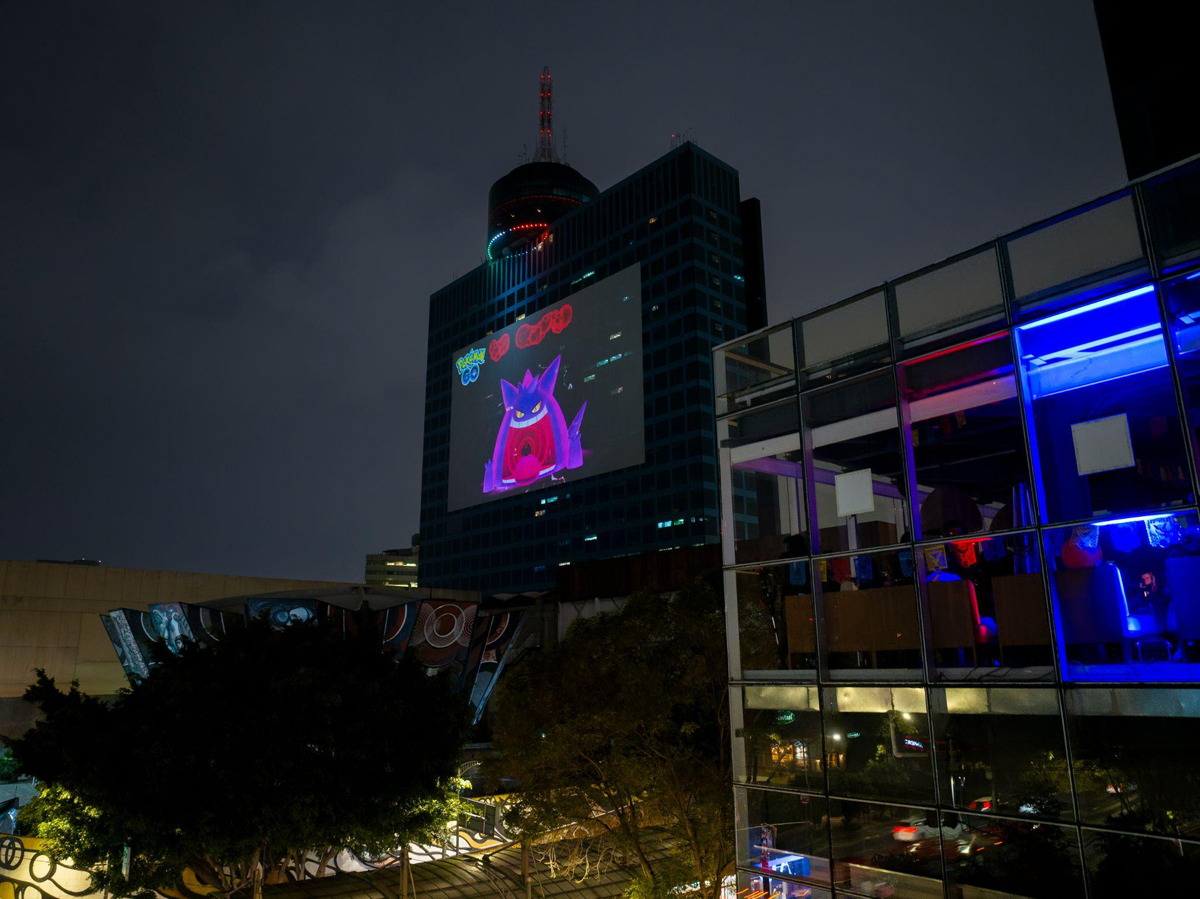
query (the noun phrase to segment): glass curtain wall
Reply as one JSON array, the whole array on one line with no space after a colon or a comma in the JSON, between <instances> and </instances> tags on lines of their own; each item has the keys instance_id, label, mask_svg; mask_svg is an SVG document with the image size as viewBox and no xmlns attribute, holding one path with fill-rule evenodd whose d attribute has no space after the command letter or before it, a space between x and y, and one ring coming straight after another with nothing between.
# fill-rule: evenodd
<instances>
[{"instance_id":1,"label":"glass curtain wall","mask_svg":"<svg viewBox=\"0 0 1200 899\"><path fill-rule=\"evenodd\" d=\"M1200 734L1200 539L1196 471L1200 439L1200 163L1178 169L950 260L715 352L715 365L738 369L717 426L722 460L723 552L732 657L739 890L778 896L942 897L960 899L1073 896L1184 895L1200 880L1200 781L1193 751Z\"/></svg>"}]
</instances>

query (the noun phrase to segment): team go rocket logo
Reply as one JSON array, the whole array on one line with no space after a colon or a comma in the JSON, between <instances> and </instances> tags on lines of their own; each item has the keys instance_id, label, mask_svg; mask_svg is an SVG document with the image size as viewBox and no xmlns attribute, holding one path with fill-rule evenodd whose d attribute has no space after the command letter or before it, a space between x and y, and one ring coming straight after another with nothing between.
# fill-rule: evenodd
<instances>
[{"instance_id":1,"label":"team go rocket logo","mask_svg":"<svg viewBox=\"0 0 1200 899\"><path fill-rule=\"evenodd\" d=\"M587 402L583 403L569 426L554 393L561 360L560 353L537 378L528 370L517 386L501 378L501 391L505 410L490 460L485 463L483 493L491 493L528 485L566 469L580 469L584 460L580 431Z\"/></svg>"},{"instance_id":2,"label":"team go rocket logo","mask_svg":"<svg viewBox=\"0 0 1200 899\"><path fill-rule=\"evenodd\" d=\"M478 379L480 368L485 362L485 350L481 348L472 349L456 360L456 366L462 385L466 386Z\"/></svg>"}]
</instances>

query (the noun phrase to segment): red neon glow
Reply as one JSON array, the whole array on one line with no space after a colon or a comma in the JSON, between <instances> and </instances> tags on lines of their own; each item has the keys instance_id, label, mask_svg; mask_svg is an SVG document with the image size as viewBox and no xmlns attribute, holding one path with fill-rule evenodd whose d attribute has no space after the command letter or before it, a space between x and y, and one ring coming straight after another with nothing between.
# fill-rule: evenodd
<instances>
[{"instance_id":1,"label":"red neon glow","mask_svg":"<svg viewBox=\"0 0 1200 899\"><path fill-rule=\"evenodd\" d=\"M971 347L991 342L1008 336L1010 332L1006 330L998 333L978 338L969 342L940 350L904 362L903 365L912 365L961 351Z\"/></svg>"},{"instance_id":2,"label":"red neon glow","mask_svg":"<svg viewBox=\"0 0 1200 899\"><path fill-rule=\"evenodd\" d=\"M893 828L893 833L915 834L917 832L917 828L912 826L905 827L901 826L898 826Z\"/></svg>"},{"instance_id":3,"label":"red neon glow","mask_svg":"<svg viewBox=\"0 0 1200 899\"><path fill-rule=\"evenodd\" d=\"M515 342L520 350L540 343L549 331L558 334L567 328L573 318L573 310L570 304L566 304L558 309L545 313L535 325L522 324L516 331Z\"/></svg>"},{"instance_id":4,"label":"red neon glow","mask_svg":"<svg viewBox=\"0 0 1200 899\"><path fill-rule=\"evenodd\" d=\"M489 346L489 357L493 362L497 362L503 357L510 347L510 336L506 333L492 340Z\"/></svg>"}]
</instances>

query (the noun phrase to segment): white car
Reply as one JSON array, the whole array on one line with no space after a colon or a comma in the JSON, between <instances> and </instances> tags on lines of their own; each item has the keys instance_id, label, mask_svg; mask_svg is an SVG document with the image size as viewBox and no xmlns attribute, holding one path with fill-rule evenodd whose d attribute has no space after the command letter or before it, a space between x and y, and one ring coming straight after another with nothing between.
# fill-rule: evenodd
<instances>
[{"instance_id":1,"label":"white car","mask_svg":"<svg viewBox=\"0 0 1200 899\"><path fill-rule=\"evenodd\" d=\"M939 835L946 839L958 839L968 830L955 814L947 814L945 821L939 829L936 823L936 812L927 816L921 814L910 816L893 828L893 836L895 840L910 843L933 838Z\"/></svg>"}]
</instances>

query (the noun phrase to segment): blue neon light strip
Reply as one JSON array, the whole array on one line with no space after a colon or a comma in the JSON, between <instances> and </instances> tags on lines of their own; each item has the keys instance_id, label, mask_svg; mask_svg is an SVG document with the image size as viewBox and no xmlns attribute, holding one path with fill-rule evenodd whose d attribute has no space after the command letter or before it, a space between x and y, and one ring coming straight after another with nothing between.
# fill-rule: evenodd
<instances>
[{"instance_id":1,"label":"blue neon light strip","mask_svg":"<svg viewBox=\"0 0 1200 899\"><path fill-rule=\"evenodd\" d=\"M1158 513L1114 519L1093 522L1097 527L1138 522L1147 522L1171 518L1175 517L1176 514L1182 514L1184 513Z\"/></svg>"},{"instance_id":2,"label":"blue neon light strip","mask_svg":"<svg viewBox=\"0 0 1200 899\"><path fill-rule=\"evenodd\" d=\"M1130 291L1073 309L1059 313L1021 325L1017 326L1017 330L1027 331L1044 325L1063 320L1128 299L1146 294L1154 291L1154 284L1148 284Z\"/></svg>"}]
</instances>

